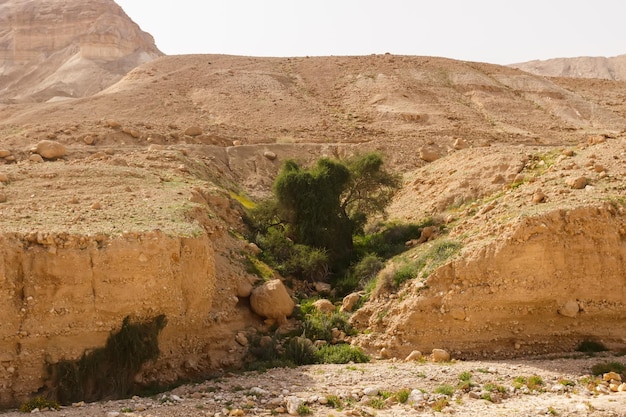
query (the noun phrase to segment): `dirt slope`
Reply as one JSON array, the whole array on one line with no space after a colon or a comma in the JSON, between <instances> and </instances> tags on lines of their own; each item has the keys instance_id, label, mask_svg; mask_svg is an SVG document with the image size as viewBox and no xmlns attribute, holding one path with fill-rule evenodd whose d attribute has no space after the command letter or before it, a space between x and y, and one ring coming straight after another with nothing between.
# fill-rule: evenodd
<instances>
[{"instance_id":1,"label":"dirt slope","mask_svg":"<svg viewBox=\"0 0 626 417\"><path fill-rule=\"evenodd\" d=\"M542 76L557 77L588 78L622 81L626 81L626 54L613 57L587 57L565 58L559 58L544 60L536 60L522 63L512 64L509 66L534 74Z\"/></svg>"}]
</instances>

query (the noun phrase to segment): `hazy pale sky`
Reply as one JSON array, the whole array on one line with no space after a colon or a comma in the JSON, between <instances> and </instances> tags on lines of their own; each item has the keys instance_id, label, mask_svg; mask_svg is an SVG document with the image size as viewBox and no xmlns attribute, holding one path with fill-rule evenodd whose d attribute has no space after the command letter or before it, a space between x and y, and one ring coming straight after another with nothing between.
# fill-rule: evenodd
<instances>
[{"instance_id":1,"label":"hazy pale sky","mask_svg":"<svg viewBox=\"0 0 626 417\"><path fill-rule=\"evenodd\" d=\"M368 55L374 53L439 56L457 59L505 64L560 57L595 56L613 56L626 54L626 1L618 0L331 0L115 0L141 28L154 36L157 46L166 54L212 53L257 56L295 56Z\"/></svg>"}]
</instances>

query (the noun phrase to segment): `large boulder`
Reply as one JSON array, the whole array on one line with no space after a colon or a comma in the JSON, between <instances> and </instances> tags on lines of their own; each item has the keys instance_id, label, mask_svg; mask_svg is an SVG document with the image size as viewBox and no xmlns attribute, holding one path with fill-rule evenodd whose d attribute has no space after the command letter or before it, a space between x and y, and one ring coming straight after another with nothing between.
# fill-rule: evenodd
<instances>
[{"instance_id":1,"label":"large boulder","mask_svg":"<svg viewBox=\"0 0 626 417\"><path fill-rule=\"evenodd\" d=\"M280 279L274 279L263 284L253 290L250 298L251 308L257 314L263 317L276 320L280 323L285 322L287 317L291 315L295 306L294 302L291 298L284 285Z\"/></svg>"},{"instance_id":2,"label":"large boulder","mask_svg":"<svg viewBox=\"0 0 626 417\"><path fill-rule=\"evenodd\" d=\"M47 140L43 140L38 143L36 147L35 152L45 159L57 159L62 157L66 155L67 151L65 145L55 141Z\"/></svg>"}]
</instances>

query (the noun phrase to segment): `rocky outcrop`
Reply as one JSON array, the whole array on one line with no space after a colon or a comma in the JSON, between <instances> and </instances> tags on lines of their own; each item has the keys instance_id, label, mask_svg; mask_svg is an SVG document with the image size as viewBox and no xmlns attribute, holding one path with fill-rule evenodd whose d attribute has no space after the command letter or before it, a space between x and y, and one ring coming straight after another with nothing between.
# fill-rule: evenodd
<instances>
[{"instance_id":1,"label":"rocky outcrop","mask_svg":"<svg viewBox=\"0 0 626 417\"><path fill-rule=\"evenodd\" d=\"M87 236L74 236L66 234L3 234L0 238L0 315L0 406L15 405L43 387L47 377L46 366L64 360L76 360L86 351L103 346L111 333L119 330L125 317L147 321L163 314L168 323L159 337L161 356L148 372L156 376L163 369L184 371L188 368L208 368L210 364L208 344L207 320L215 293L215 262L212 245L206 234L187 238L167 236L159 231L110 238L103 235ZM149 382L150 375L137 375L137 380Z\"/></svg>"},{"instance_id":2,"label":"rocky outcrop","mask_svg":"<svg viewBox=\"0 0 626 417\"><path fill-rule=\"evenodd\" d=\"M134 67L162 55L155 45L153 38L138 27L113 0L68 0L61 2L53 0L3 0L0 4L0 102L42 101L70 97L81 97L94 94L113 84Z\"/></svg>"},{"instance_id":3,"label":"rocky outcrop","mask_svg":"<svg viewBox=\"0 0 626 417\"><path fill-rule=\"evenodd\" d=\"M583 340L598 340L608 346L621 347L626 343L624 332L619 332L626 324L626 207L607 203L601 206L557 210L537 217L521 219L494 241L479 248L468 248L461 258L439 269L424 283L413 282L404 289L404 300L399 302L397 297L360 309L354 317L355 324L369 327L374 331L361 337L361 344L379 351L383 348L402 359L414 349L425 351L442 347L458 356L520 356L572 350Z\"/></svg>"}]
</instances>

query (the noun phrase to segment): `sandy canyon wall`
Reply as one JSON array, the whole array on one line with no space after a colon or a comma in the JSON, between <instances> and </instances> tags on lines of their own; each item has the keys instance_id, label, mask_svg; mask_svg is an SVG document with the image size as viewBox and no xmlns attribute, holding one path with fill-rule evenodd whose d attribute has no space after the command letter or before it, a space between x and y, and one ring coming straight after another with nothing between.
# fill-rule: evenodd
<instances>
[{"instance_id":1,"label":"sandy canyon wall","mask_svg":"<svg viewBox=\"0 0 626 417\"><path fill-rule=\"evenodd\" d=\"M467 248L462 257L435 272L425 283L415 281L396 294L359 312L355 321L374 330L371 334L362 336L362 344L377 349L386 348L389 353L403 358L414 349L427 353L434 348L444 348L456 353L457 357L487 356L498 357L529 355L573 350L581 341L589 339L619 348L626 344L626 266L626 209L620 204L606 203L602 206L559 210L540 216L522 218L502 236L495 237L491 243L477 248Z\"/></svg>"},{"instance_id":2,"label":"sandy canyon wall","mask_svg":"<svg viewBox=\"0 0 626 417\"><path fill-rule=\"evenodd\" d=\"M118 331L125 317L135 320L146 320L164 314L168 323L159 338L161 354L157 367L167 367L171 371L209 359L202 356L203 346L207 343L205 330L215 291L215 261L212 243L206 234L188 238L168 236L160 232L128 233L121 237L59 235L35 233L29 235L7 234L0 236L0 353L0 406L14 405L42 387L46 378L46 364L78 359L87 350L103 346L111 332Z\"/></svg>"}]
</instances>

